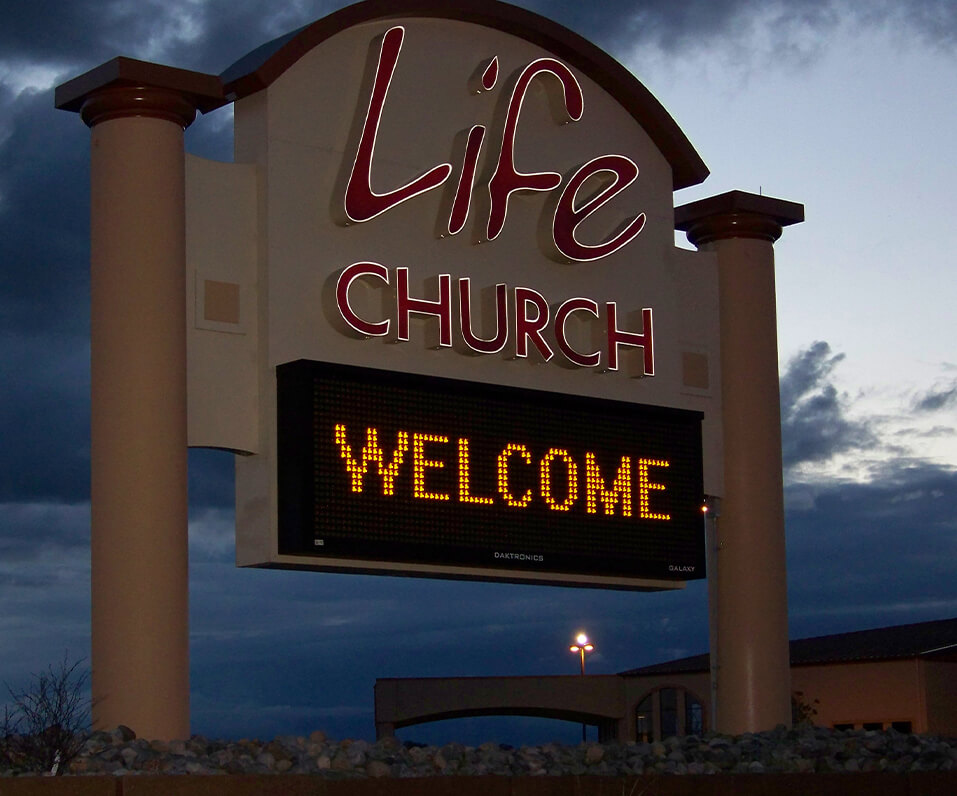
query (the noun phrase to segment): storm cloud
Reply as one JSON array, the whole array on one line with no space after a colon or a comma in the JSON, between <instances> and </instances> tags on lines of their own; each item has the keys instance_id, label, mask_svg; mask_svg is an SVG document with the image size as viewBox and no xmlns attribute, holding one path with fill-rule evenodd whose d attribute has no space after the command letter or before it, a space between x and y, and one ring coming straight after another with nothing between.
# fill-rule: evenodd
<instances>
[{"instance_id":1,"label":"storm cloud","mask_svg":"<svg viewBox=\"0 0 957 796\"><path fill-rule=\"evenodd\" d=\"M793 633L804 635L849 630L864 624L905 623L930 614L953 616L957 610L957 596L953 588L953 563L957 554L957 473L951 468L919 461L890 462L877 477L864 483L792 484L786 489L790 597Z\"/></svg>"},{"instance_id":2,"label":"storm cloud","mask_svg":"<svg viewBox=\"0 0 957 796\"><path fill-rule=\"evenodd\" d=\"M945 409L957 407L957 382L952 382L951 384L932 388L921 395L914 401L914 409L918 412L936 412Z\"/></svg>"},{"instance_id":3,"label":"storm cloud","mask_svg":"<svg viewBox=\"0 0 957 796\"><path fill-rule=\"evenodd\" d=\"M826 461L840 453L873 447L879 441L867 421L849 419L847 413L848 397L840 392L831 380L834 370L844 358L844 354L832 354L829 343L818 341L789 360L781 380L781 399L783 459L786 469L804 463Z\"/></svg>"}]
</instances>

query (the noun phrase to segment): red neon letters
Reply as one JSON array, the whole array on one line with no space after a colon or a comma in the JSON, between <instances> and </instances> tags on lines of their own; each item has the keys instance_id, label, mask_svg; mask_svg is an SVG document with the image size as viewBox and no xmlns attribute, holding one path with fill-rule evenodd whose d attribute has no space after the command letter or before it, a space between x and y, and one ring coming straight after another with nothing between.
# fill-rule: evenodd
<instances>
[{"instance_id":1,"label":"red neon letters","mask_svg":"<svg viewBox=\"0 0 957 796\"><path fill-rule=\"evenodd\" d=\"M642 309L640 332L620 328L616 302L605 302L603 309L593 299L578 297L565 300L553 311L543 294L527 286L494 285L495 330L488 336L475 332L471 279L458 278L456 302L450 273L438 275L438 292L432 297L411 294L409 268L390 269L376 262L355 262L340 273L335 294L340 315L348 326L363 336L409 341L412 316L438 319L438 347L453 347L453 331L467 352L492 355L505 349L511 336L513 348L509 352L519 359L528 357L533 349L543 361L550 361L557 350L567 362L582 368L619 369L619 348L642 348L641 375L654 376L652 310ZM558 105L557 112L568 122L578 122L585 114L582 87L569 67L555 58L542 57L522 68L509 97L498 155L488 183L489 214L485 231L488 241L496 240L506 224L510 197L516 192L550 192L560 187L564 179L558 171L522 172L515 162L515 141L523 105L533 80L545 81ZM577 232L582 223L637 180L639 169L633 160L618 154L606 154L589 160L571 176L556 202L550 230L555 250L571 261L588 262L608 257L630 243L643 230L647 216L641 212L607 240L595 242L580 241ZM362 129L344 196L344 211L350 222L366 222L419 195L445 184L454 170L450 163L439 163L411 181L380 194L372 188L372 176L376 139L405 36L404 27L394 26L384 34ZM483 124L470 128L446 228L451 236L465 228L471 209L478 166L487 131ZM394 288L393 317L369 319L359 314L351 300L354 283L364 277ZM601 327L605 342L595 350L580 350L597 344L574 342L568 325L573 317ZM497 85L500 68L497 56L490 60L481 75L481 90L490 91Z\"/></svg>"},{"instance_id":2,"label":"red neon letters","mask_svg":"<svg viewBox=\"0 0 957 796\"><path fill-rule=\"evenodd\" d=\"M514 161L514 143L519 116L530 82L539 75L548 75L557 78L562 88L565 111L571 121L580 121L584 108L584 100L580 86L568 67L555 59L543 58L532 62L523 70L513 90L509 104L496 169L489 183L490 209L487 230L488 240L494 240L501 232L505 223L509 198L513 192L521 190L534 191L550 191L561 184L562 176L554 172L522 173L516 169Z\"/></svg>"},{"instance_id":3,"label":"red neon letters","mask_svg":"<svg viewBox=\"0 0 957 796\"><path fill-rule=\"evenodd\" d=\"M512 289L513 321L509 323L508 313L507 284L495 285L496 324L493 336L489 338L478 337L473 328L471 282L467 277L458 279L457 326L459 338L467 349L476 354L495 354L505 349L509 334L514 333L514 357L528 358L531 345L547 363L555 355L550 339L569 362L580 367L619 370L620 347L642 348L642 376L654 376L653 314L651 309L642 309L642 332L632 332L619 328L616 302L605 302L605 345L603 351L580 352L569 339L567 324L572 313L581 312L600 320L601 314L598 303L589 298L574 298L563 302L552 316L548 303L540 293L528 287L517 286ZM439 347L453 346L453 300L450 274L439 274L438 279L438 294L436 298L426 298L410 295L409 268L396 268L392 274L383 264L360 261L349 266L340 273L336 288L337 303L341 317L354 330L363 336L387 337L394 328L394 340L409 341L412 315L437 318L439 326ZM350 290L355 281L363 277L372 277L387 285L395 285L395 328L391 319L368 320L357 313L350 300Z\"/></svg>"},{"instance_id":4,"label":"red neon letters","mask_svg":"<svg viewBox=\"0 0 957 796\"><path fill-rule=\"evenodd\" d=\"M377 193L372 187L372 168L377 134L405 35L404 27L397 26L388 30L383 38L366 114L344 198L345 215L352 222L366 222L412 198L442 185L454 169L450 163L440 163L409 182L385 193ZM563 178L558 172L522 172L516 165L514 157L515 138L522 107L530 85L536 79L556 81L561 89L563 107L568 121L579 121L585 112L582 88L568 66L553 58L539 58L528 64L517 79L509 101L496 166L488 184L490 206L486 229L487 240L496 240L506 223L510 196L517 191L549 192L560 186ZM608 154L593 159L579 168L563 190L552 218L552 237L556 250L572 261L592 261L608 256L631 242L644 228L645 216L642 212L610 240L591 244L579 241L575 234L578 226L589 216L630 185L638 176L638 166L624 155ZM485 125L475 125L470 130L447 227L449 234L455 235L464 228L470 211L478 160L484 143L486 130ZM611 175L611 182L586 201L578 203L577 198L584 185L598 175ZM482 89L491 90L497 82L499 67L496 56L482 74Z\"/></svg>"},{"instance_id":5,"label":"red neon letters","mask_svg":"<svg viewBox=\"0 0 957 796\"><path fill-rule=\"evenodd\" d=\"M440 185L447 179L453 168L447 163L440 164L409 183L385 194L376 194L371 187L371 173L372 161L381 115L401 49L404 36L404 28L394 27L385 34L382 41L378 65L366 117L345 195L345 211L348 218L356 222L367 221L403 202Z\"/></svg>"}]
</instances>

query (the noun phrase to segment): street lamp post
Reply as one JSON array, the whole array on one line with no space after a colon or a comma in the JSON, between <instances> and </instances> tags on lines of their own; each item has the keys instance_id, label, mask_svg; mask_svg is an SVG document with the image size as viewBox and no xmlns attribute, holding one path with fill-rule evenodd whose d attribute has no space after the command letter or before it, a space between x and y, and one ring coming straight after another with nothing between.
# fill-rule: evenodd
<instances>
[{"instance_id":1,"label":"street lamp post","mask_svg":"<svg viewBox=\"0 0 957 796\"><path fill-rule=\"evenodd\" d=\"M586 653L592 652L595 648L585 633L580 633L576 636L575 643L569 647L570 652L576 653L580 655L580 670L581 676L585 676L585 659ZM586 729L587 725L583 722L582 727L582 741L586 741Z\"/></svg>"},{"instance_id":2,"label":"street lamp post","mask_svg":"<svg viewBox=\"0 0 957 796\"><path fill-rule=\"evenodd\" d=\"M585 676L585 654L594 651L594 646L589 641L587 635L583 633L579 633L575 639L576 643L570 646L569 650L574 653L580 653L581 676Z\"/></svg>"}]
</instances>

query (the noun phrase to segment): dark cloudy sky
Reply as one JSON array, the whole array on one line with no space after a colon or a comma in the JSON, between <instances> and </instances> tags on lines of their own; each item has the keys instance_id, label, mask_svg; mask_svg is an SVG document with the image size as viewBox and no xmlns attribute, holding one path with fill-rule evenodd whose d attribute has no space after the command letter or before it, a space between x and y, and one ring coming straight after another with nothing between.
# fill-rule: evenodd
<instances>
[{"instance_id":1,"label":"dark cloudy sky","mask_svg":"<svg viewBox=\"0 0 957 796\"><path fill-rule=\"evenodd\" d=\"M957 5L947 0L749 2L745 0L614 0L606 2L539 0L523 4L593 39L634 71L673 115L713 171L709 181L676 197L678 203L737 188L806 203L808 221L786 231L777 248L791 634L795 637L957 616L957 335L953 219L957 214ZM322 16L343 4L306 0L278 4L251 0L148 0L120 2L38 0L5 3L0 38L0 680L16 686L67 650L74 658L89 655L88 355L88 132L76 116L53 109L53 86L120 54L216 74L261 43ZM707 650L707 609L704 583L681 592L650 594L235 569L233 560L231 462L225 453L191 454L191 603L193 731L209 735L268 735L324 729L335 737L372 737L372 685L377 676L573 673L577 664L566 645L579 628L587 628L599 645L588 670L605 674ZM559 723L485 720L409 729L403 736L429 740L575 740L579 729ZM225 108L197 121L186 134L188 150L207 157L229 159L231 117Z\"/></svg>"}]
</instances>

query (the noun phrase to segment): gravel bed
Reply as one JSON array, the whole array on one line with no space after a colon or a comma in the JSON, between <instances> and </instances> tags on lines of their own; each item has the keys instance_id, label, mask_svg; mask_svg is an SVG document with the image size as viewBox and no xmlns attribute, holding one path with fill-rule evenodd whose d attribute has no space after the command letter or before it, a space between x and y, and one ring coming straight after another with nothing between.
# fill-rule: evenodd
<instances>
[{"instance_id":1,"label":"gravel bed","mask_svg":"<svg viewBox=\"0 0 957 796\"><path fill-rule=\"evenodd\" d=\"M120 727L110 732L94 732L66 773L79 774L311 774L333 779L375 777L421 777L441 775L490 775L519 776L683 774L790 772L824 772L957 770L957 740L886 731L836 730L808 727L734 736L715 734L668 738L662 742L611 744L584 743L576 746L549 744L517 748L492 742L475 747L452 743L439 747L407 743L390 738L373 743L362 740L332 740L320 731L305 736L284 736L265 742L257 740L221 741L195 736L187 741L162 742L137 739L129 728Z\"/></svg>"}]
</instances>

